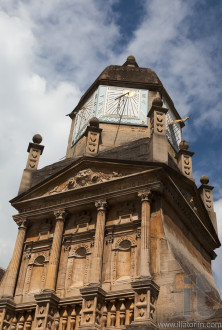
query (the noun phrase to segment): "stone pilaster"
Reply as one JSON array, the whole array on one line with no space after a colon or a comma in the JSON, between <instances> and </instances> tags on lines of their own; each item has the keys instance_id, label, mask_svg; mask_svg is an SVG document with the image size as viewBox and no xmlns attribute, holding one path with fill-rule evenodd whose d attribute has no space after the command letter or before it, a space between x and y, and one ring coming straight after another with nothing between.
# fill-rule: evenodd
<instances>
[{"instance_id":1,"label":"stone pilaster","mask_svg":"<svg viewBox=\"0 0 222 330\"><path fill-rule=\"evenodd\" d=\"M1 298L0 301L0 330L5 329L13 329L13 320L15 317L15 305L14 301L10 298Z\"/></svg>"},{"instance_id":2,"label":"stone pilaster","mask_svg":"<svg viewBox=\"0 0 222 330\"><path fill-rule=\"evenodd\" d=\"M87 154L92 156L97 154L99 150L99 144L100 142L102 129L99 128L99 120L95 117L90 120L90 125L88 126L85 134L87 138L86 147L86 152Z\"/></svg>"},{"instance_id":3,"label":"stone pilaster","mask_svg":"<svg viewBox=\"0 0 222 330\"><path fill-rule=\"evenodd\" d=\"M95 234L94 247L92 257L92 262L91 273L90 284L100 285L101 280L102 266L102 261L104 242L105 220L106 222L106 210L107 204L105 200L100 200L95 203L95 205L97 208L97 215L96 230Z\"/></svg>"},{"instance_id":4,"label":"stone pilaster","mask_svg":"<svg viewBox=\"0 0 222 330\"><path fill-rule=\"evenodd\" d=\"M63 233L64 225L66 214L65 210L61 209L63 210L56 210L54 213L56 220L55 228L51 250L46 280L45 286L45 290L50 290L55 291L56 287L57 274L59 263L61 247Z\"/></svg>"},{"instance_id":5,"label":"stone pilaster","mask_svg":"<svg viewBox=\"0 0 222 330\"><path fill-rule=\"evenodd\" d=\"M80 290L81 293L83 298L81 324L79 328L77 329L92 330L96 329L100 329L102 328L103 318L103 309L105 298L105 291L103 291L100 287L92 286L93 287L88 287L81 289Z\"/></svg>"},{"instance_id":6,"label":"stone pilaster","mask_svg":"<svg viewBox=\"0 0 222 330\"><path fill-rule=\"evenodd\" d=\"M131 324L126 327L126 329L136 329L141 330L156 329L157 327L155 323L155 315L156 303L158 296L159 290L159 286L153 281L151 277L145 279L141 279L132 283L132 287L135 291L134 310L134 320Z\"/></svg>"},{"instance_id":7,"label":"stone pilaster","mask_svg":"<svg viewBox=\"0 0 222 330\"><path fill-rule=\"evenodd\" d=\"M45 146L38 144L40 143L33 142L35 143L29 143L28 149L27 151L29 154L26 166L26 169L35 170L37 170L40 157L41 153L42 154L44 147ZM34 137L33 140L35 141Z\"/></svg>"},{"instance_id":8,"label":"stone pilaster","mask_svg":"<svg viewBox=\"0 0 222 330\"><path fill-rule=\"evenodd\" d=\"M168 161L168 142L166 134L166 114L168 110L168 109L162 107L163 103L161 99L162 98L157 97L152 101L152 106L148 114L149 119L150 117L151 131L151 145L150 143L152 161L157 162L166 163L167 165Z\"/></svg>"},{"instance_id":9,"label":"stone pilaster","mask_svg":"<svg viewBox=\"0 0 222 330\"><path fill-rule=\"evenodd\" d=\"M134 320L131 324L127 326L127 329L154 329L156 328L154 316L155 308L155 304L158 296L159 288L157 284L152 280L151 273L150 265L151 259L151 246L150 229L151 207L151 201L152 193L148 188L147 190L139 192L138 195L141 199L141 248L140 255L141 259L140 278L137 280L132 282L131 285L135 292L134 303Z\"/></svg>"},{"instance_id":10,"label":"stone pilaster","mask_svg":"<svg viewBox=\"0 0 222 330\"><path fill-rule=\"evenodd\" d=\"M58 308L59 298L52 292L42 292L41 294L35 295L35 299L37 304L35 312L34 324L34 328L32 329L41 329L39 330L47 329L56 328L55 325L56 321L56 317L58 313Z\"/></svg>"},{"instance_id":11,"label":"stone pilaster","mask_svg":"<svg viewBox=\"0 0 222 330\"><path fill-rule=\"evenodd\" d=\"M176 156L177 162L178 162L178 166L183 175L187 177L188 178L193 180L192 161L192 157L194 154L195 153L188 150L187 150L189 147L189 145L187 141L181 141L180 145L179 146L180 149Z\"/></svg>"},{"instance_id":12,"label":"stone pilaster","mask_svg":"<svg viewBox=\"0 0 222 330\"><path fill-rule=\"evenodd\" d=\"M23 174L20 185L18 194L20 194L27 190L31 187L32 177L33 171L37 170L40 157L43 151L44 147L43 145L40 145L42 139L41 135L37 134L33 136L33 143L29 143L29 145L27 151L29 153L26 165L26 167L23 172Z\"/></svg>"},{"instance_id":13,"label":"stone pilaster","mask_svg":"<svg viewBox=\"0 0 222 330\"><path fill-rule=\"evenodd\" d=\"M17 215L18 216L14 216L14 220L15 220L19 227L16 241L12 257L10 263L4 276L3 280L1 284L2 296L7 297L13 297L14 295L19 268L20 263L22 255L25 237L26 235L26 219L21 216Z\"/></svg>"},{"instance_id":14,"label":"stone pilaster","mask_svg":"<svg viewBox=\"0 0 222 330\"><path fill-rule=\"evenodd\" d=\"M214 211L213 194L212 190L213 192L214 187L209 185L208 186L209 180L209 178L205 175L203 175L200 180L201 184L201 185L198 190L202 199L206 209L208 213L215 230L218 235L217 221L216 214Z\"/></svg>"},{"instance_id":15,"label":"stone pilaster","mask_svg":"<svg viewBox=\"0 0 222 330\"><path fill-rule=\"evenodd\" d=\"M141 198L141 252L140 254L141 262L140 277L145 277L150 276L150 258L151 260L150 253L150 222L150 218L151 196L151 191L149 190L145 190L147 191L139 192L138 196Z\"/></svg>"},{"instance_id":16,"label":"stone pilaster","mask_svg":"<svg viewBox=\"0 0 222 330\"><path fill-rule=\"evenodd\" d=\"M110 229L106 229L105 245L104 249L106 249L106 251L104 251L106 254L106 261L105 259L103 263L104 267L104 277L103 288L108 291L110 290L111 280L111 268L112 252L113 234L114 226L110 227L108 228Z\"/></svg>"}]
</instances>

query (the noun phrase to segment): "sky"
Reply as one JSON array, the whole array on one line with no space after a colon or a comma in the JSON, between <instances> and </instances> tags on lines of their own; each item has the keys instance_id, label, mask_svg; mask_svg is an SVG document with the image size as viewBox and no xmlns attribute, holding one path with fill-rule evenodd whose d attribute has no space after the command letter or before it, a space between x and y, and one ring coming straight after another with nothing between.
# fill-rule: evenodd
<instances>
[{"instance_id":1,"label":"sky","mask_svg":"<svg viewBox=\"0 0 222 330\"><path fill-rule=\"evenodd\" d=\"M0 111L1 115L0 128L0 174L1 178L0 195L1 228L0 235L0 266L6 268L10 259L17 233L17 228L12 219L12 214L17 214L8 201L17 195L22 174L27 158L27 147L34 134L40 133L43 138L44 152L40 160L39 168L62 159L65 155L71 121L66 115L72 111L81 96L106 66L113 64L122 65L129 54L135 56L139 66L152 68L157 74L174 102L176 108L181 116L192 115L183 130L183 138L189 142L191 151L195 152L193 159L193 168L195 180L198 186L201 175L206 174L210 179L210 184L214 186L214 205L217 212L219 235L222 241L222 177L221 173L222 161L221 143L222 115L222 0L110 0L106 1L102 0L0 0ZM218 288L222 294L222 248L215 251L219 255L213 263L213 270Z\"/></svg>"}]
</instances>

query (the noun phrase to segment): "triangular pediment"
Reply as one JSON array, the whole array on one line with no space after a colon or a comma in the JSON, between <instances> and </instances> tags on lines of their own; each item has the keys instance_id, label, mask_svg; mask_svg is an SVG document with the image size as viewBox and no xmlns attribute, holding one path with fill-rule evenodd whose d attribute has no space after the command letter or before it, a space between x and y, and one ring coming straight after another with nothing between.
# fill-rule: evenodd
<instances>
[{"instance_id":1,"label":"triangular pediment","mask_svg":"<svg viewBox=\"0 0 222 330\"><path fill-rule=\"evenodd\" d=\"M70 173L70 175L66 180L66 178L61 182L57 185L55 182L55 185L50 187L48 191L44 194L46 196L56 194L61 192L70 191L70 190L89 186L95 184L101 183L116 179L126 175L131 174L127 171L123 171L116 169L116 171L114 170L105 168L103 169L95 167L91 168L87 167L83 169L78 171L79 172Z\"/></svg>"},{"instance_id":2,"label":"triangular pediment","mask_svg":"<svg viewBox=\"0 0 222 330\"><path fill-rule=\"evenodd\" d=\"M121 179L130 175L134 174L139 173L145 170L152 169L152 167L146 165L128 164L122 161L119 162L107 160L85 158L77 161L72 164L72 166L69 166L58 173L56 173L39 184L33 187L26 192L18 196L11 201L11 203L25 201L38 198L51 196L63 193L81 188L85 188L94 185L102 184L108 182L115 180Z\"/></svg>"}]
</instances>

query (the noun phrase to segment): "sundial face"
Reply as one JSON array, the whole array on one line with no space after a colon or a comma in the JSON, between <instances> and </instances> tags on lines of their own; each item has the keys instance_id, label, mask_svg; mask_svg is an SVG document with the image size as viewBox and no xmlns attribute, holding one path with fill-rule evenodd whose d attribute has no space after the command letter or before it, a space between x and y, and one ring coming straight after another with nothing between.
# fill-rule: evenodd
<instances>
[{"instance_id":1,"label":"sundial face","mask_svg":"<svg viewBox=\"0 0 222 330\"><path fill-rule=\"evenodd\" d=\"M93 96L88 99L88 100L82 107L78 112L75 119L74 130L73 132L72 143L73 144L80 138L85 131L90 119L93 117L94 117L94 109L93 105L94 99L94 94Z\"/></svg>"},{"instance_id":2,"label":"sundial face","mask_svg":"<svg viewBox=\"0 0 222 330\"><path fill-rule=\"evenodd\" d=\"M166 115L166 134L170 143L174 147L175 151L178 151L179 149L179 144L182 140L182 130L180 124L181 123L177 123L170 125L170 123L177 119L174 114L172 110L168 104L167 103L165 99L163 99L163 107L167 108L168 110L167 114Z\"/></svg>"},{"instance_id":3,"label":"sundial face","mask_svg":"<svg viewBox=\"0 0 222 330\"><path fill-rule=\"evenodd\" d=\"M75 121L72 140L72 144L73 146L84 133L91 118L96 116L100 122L117 124L122 125L148 126L148 121L147 117L148 111L148 90L137 89L126 87L106 86L100 85L79 110L76 116Z\"/></svg>"},{"instance_id":4,"label":"sundial face","mask_svg":"<svg viewBox=\"0 0 222 330\"><path fill-rule=\"evenodd\" d=\"M127 87L107 86L99 86L98 97L97 117L101 122L130 125L147 126L148 124L147 118L148 110L148 90L136 89Z\"/></svg>"},{"instance_id":5,"label":"sundial face","mask_svg":"<svg viewBox=\"0 0 222 330\"><path fill-rule=\"evenodd\" d=\"M140 117L139 116L140 95L139 90L135 89L130 89L114 87L108 87L107 90L106 104L105 111L105 115L114 117L123 118L129 118L127 119L133 118L131 119Z\"/></svg>"}]
</instances>

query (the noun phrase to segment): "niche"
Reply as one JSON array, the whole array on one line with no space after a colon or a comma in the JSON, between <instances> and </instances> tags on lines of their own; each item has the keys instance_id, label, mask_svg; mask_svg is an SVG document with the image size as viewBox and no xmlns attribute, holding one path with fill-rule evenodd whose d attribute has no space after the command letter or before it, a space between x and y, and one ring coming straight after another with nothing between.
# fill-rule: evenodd
<instances>
[{"instance_id":1,"label":"niche","mask_svg":"<svg viewBox=\"0 0 222 330\"><path fill-rule=\"evenodd\" d=\"M128 283L137 277L137 244L135 235L127 235L119 238L115 238L112 246L111 269L111 281L114 286L116 282L123 283Z\"/></svg>"},{"instance_id":2,"label":"niche","mask_svg":"<svg viewBox=\"0 0 222 330\"><path fill-rule=\"evenodd\" d=\"M84 285L84 281L86 269L86 256L87 252L85 248L86 247L80 247L76 249L75 252L73 260L73 270L71 283L71 287L80 287Z\"/></svg>"},{"instance_id":3,"label":"niche","mask_svg":"<svg viewBox=\"0 0 222 330\"><path fill-rule=\"evenodd\" d=\"M117 264L116 271L116 277L117 281L120 281L129 279L131 274L131 242L128 240L126 239L122 241L119 244L117 255L117 261L116 266Z\"/></svg>"},{"instance_id":4,"label":"niche","mask_svg":"<svg viewBox=\"0 0 222 330\"><path fill-rule=\"evenodd\" d=\"M41 255L34 260L32 267L30 283L29 290L30 293L40 293L40 292L42 288L42 281L44 273L44 271L45 257Z\"/></svg>"}]
</instances>

